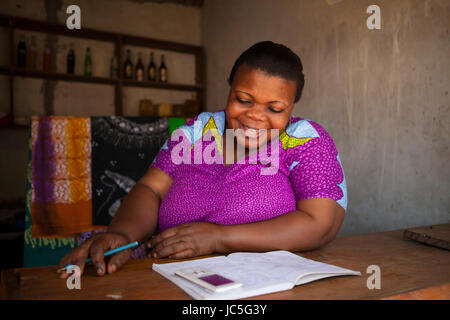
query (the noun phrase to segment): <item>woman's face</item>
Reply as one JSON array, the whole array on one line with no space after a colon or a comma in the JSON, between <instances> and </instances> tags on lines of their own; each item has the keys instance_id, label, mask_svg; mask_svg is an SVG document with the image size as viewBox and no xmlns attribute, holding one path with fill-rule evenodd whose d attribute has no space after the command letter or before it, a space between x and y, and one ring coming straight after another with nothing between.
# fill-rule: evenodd
<instances>
[{"instance_id":1,"label":"woman's face","mask_svg":"<svg viewBox=\"0 0 450 320\"><path fill-rule=\"evenodd\" d=\"M236 71L231 87L226 108L226 129L233 129L236 133L237 142L241 145L249 149L253 149L253 147L260 146L271 140L270 129L278 129L280 133L286 126L290 118L294 103L297 86L295 81L287 80L277 76L271 76L259 70L250 68L247 64L242 64ZM262 131L258 129L267 129L267 135Z\"/></svg>"}]
</instances>

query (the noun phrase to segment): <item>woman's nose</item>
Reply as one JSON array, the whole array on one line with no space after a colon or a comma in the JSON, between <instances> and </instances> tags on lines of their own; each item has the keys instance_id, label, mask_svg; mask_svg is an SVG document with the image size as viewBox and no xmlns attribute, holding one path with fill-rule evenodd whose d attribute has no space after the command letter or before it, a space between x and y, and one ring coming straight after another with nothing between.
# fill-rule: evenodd
<instances>
[{"instance_id":1,"label":"woman's nose","mask_svg":"<svg viewBox=\"0 0 450 320\"><path fill-rule=\"evenodd\" d=\"M247 117L255 121L264 121L265 117L264 111L264 107L259 105L254 104L251 108L248 109L246 113Z\"/></svg>"}]
</instances>

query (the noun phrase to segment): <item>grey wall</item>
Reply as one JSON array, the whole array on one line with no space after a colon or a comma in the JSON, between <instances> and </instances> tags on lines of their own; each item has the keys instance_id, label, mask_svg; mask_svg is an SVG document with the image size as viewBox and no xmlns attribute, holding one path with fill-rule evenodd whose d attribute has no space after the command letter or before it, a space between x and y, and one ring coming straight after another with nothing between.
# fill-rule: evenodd
<instances>
[{"instance_id":1,"label":"grey wall","mask_svg":"<svg viewBox=\"0 0 450 320\"><path fill-rule=\"evenodd\" d=\"M209 110L218 110L225 106L229 88L226 79L235 60L242 51L258 41L270 40L287 45L301 57L304 67L306 83L302 99L296 105L293 114L316 121L325 127L335 140L342 160L348 185L349 201L347 214L340 235L389 230L414 226L448 222L450 213L450 108L448 92L450 88L449 35L450 13L450 0L344 0L333 5L324 0L289 0L273 1L269 0L223 1L206 0L202 13L202 43L206 47L207 65L207 103ZM382 23L381 30L368 30L366 26L366 8L373 3L380 6Z\"/></svg>"},{"instance_id":2,"label":"grey wall","mask_svg":"<svg viewBox=\"0 0 450 320\"><path fill-rule=\"evenodd\" d=\"M103 0L85 1L60 1L63 9L70 2L80 4L82 11L82 23L87 27L128 33L206 46L207 57L207 109L217 110L225 106L228 90L226 79L234 61L241 52L257 41L269 39L290 46L301 58L305 68L306 84L302 98L296 105L294 115L312 119L323 125L334 138L342 159L349 190L349 207L340 235L386 230L421 225L448 222L450 209L450 161L449 50L450 1L446 0L344 0L331 6L326 0L225 0L205 0L203 9L171 4L148 3L138 0ZM9 130L1 129L0 134L0 200L24 197L28 131L24 129ZM51 103L59 114L105 114L112 108L113 96L108 86L73 85L61 82L56 85ZM7 0L0 3L0 12L45 21L51 16L62 23L66 17L62 9L52 13L43 0ZM37 113L45 107L42 81L21 79L18 84L17 99L24 112ZM376 3L381 7L382 30L366 29L366 7ZM135 114L137 100L147 94L142 91L128 92L126 110ZM8 100L7 79L0 77L0 112L4 109ZM110 58L111 50L107 45L94 43L99 61ZM178 77L188 83L192 65L184 58ZM64 61L67 40L59 36L60 61ZM7 36L0 29L0 50L6 50ZM158 99L184 99L184 96L163 96ZM101 74L107 70L101 68L96 70ZM0 64L7 57L0 55ZM84 58L84 52L80 51L78 57Z\"/></svg>"}]
</instances>

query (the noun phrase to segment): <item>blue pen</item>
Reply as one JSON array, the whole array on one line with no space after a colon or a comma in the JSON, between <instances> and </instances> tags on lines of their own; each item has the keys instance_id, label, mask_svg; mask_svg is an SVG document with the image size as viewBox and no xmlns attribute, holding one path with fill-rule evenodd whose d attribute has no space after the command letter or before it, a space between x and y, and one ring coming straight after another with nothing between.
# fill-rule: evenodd
<instances>
[{"instance_id":1,"label":"blue pen","mask_svg":"<svg viewBox=\"0 0 450 320\"><path fill-rule=\"evenodd\" d=\"M111 255L128 249L134 247L138 245L138 241L136 241L129 244L113 249L106 252L104 254L105 257ZM71 263L63 268L59 269L60 270L69 269L74 266ZM92 258L88 258L85 263L87 264L88 263L92 262Z\"/></svg>"}]
</instances>

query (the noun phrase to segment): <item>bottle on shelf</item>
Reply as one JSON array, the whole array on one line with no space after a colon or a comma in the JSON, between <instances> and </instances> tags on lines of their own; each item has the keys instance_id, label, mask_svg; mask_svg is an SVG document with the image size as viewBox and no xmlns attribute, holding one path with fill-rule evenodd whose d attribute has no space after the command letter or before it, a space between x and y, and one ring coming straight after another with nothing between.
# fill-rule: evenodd
<instances>
[{"instance_id":1,"label":"bottle on shelf","mask_svg":"<svg viewBox=\"0 0 450 320\"><path fill-rule=\"evenodd\" d=\"M27 68L31 70L36 70L36 66L37 50L35 36L33 36L32 35L31 40L30 48L27 60Z\"/></svg>"},{"instance_id":2,"label":"bottle on shelf","mask_svg":"<svg viewBox=\"0 0 450 320\"><path fill-rule=\"evenodd\" d=\"M86 49L85 66L84 75L88 77L92 76L92 64L90 48L89 47Z\"/></svg>"},{"instance_id":3,"label":"bottle on shelf","mask_svg":"<svg viewBox=\"0 0 450 320\"><path fill-rule=\"evenodd\" d=\"M150 55L150 62L148 68L148 80L152 81L156 81L156 66L153 60L153 52L151 52Z\"/></svg>"},{"instance_id":4,"label":"bottle on shelf","mask_svg":"<svg viewBox=\"0 0 450 320\"><path fill-rule=\"evenodd\" d=\"M124 73L123 75L125 79L131 79L133 78L132 73L133 68L132 67L131 57L131 53L129 49L128 48L126 59L124 65Z\"/></svg>"},{"instance_id":5,"label":"bottle on shelf","mask_svg":"<svg viewBox=\"0 0 450 320\"><path fill-rule=\"evenodd\" d=\"M162 82L167 82L167 68L165 64L164 53L161 57L161 62L159 70L159 81Z\"/></svg>"},{"instance_id":6,"label":"bottle on shelf","mask_svg":"<svg viewBox=\"0 0 450 320\"><path fill-rule=\"evenodd\" d=\"M67 73L72 75L74 74L75 60L75 55L73 47L73 43L71 43L67 57Z\"/></svg>"},{"instance_id":7,"label":"bottle on shelf","mask_svg":"<svg viewBox=\"0 0 450 320\"><path fill-rule=\"evenodd\" d=\"M48 42L46 42L43 57L43 71L46 72L50 72L51 68L51 50L49 46Z\"/></svg>"},{"instance_id":8,"label":"bottle on shelf","mask_svg":"<svg viewBox=\"0 0 450 320\"><path fill-rule=\"evenodd\" d=\"M118 78L118 74L119 72L117 59L114 53L111 59L110 68L110 76L113 80L114 79Z\"/></svg>"},{"instance_id":9,"label":"bottle on shelf","mask_svg":"<svg viewBox=\"0 0 450 320\"><path fill-rule=\"evenodd\" d=\"M21 33L18 45L17 62L17 67L20 68L25 68L26 66L26 57L27 51L26 49L25 36L22 34Z\"/></svg>"},{"instance_id":10,"label":"bottle on shelf","mask_svg":"<svg viewBox=\"0 0 450 320\"><path fill-rule=\"evenodd\" d=\"M138 54L138 62L136 66L135 76L137 81L143 81L144 79L144 66L142 62L142 56L140 51Z\"/></svg>"}]
</instances>

